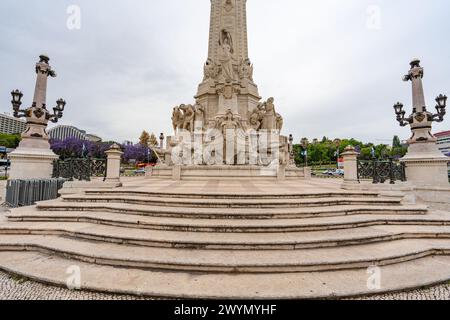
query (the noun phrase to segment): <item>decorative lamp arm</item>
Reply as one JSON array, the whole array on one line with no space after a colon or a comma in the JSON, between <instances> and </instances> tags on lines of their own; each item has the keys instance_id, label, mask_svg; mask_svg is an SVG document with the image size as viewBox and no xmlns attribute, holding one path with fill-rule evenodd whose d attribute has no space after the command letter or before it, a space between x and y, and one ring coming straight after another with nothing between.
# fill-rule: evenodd
<instances>
[{"instance_id":1,"label":"decorative lamp arm","mask_svg":"<svg viewBox=\"0 0 450 320\"><path fill-rule=\"evenodd\" d=\"M22 92L18 90L15 90L11 92L12 98L11 102L13 109L14 114L13 112L14 117L18 118L27 117L28 111L29 110L20 109L21 105L22 105L22 101L21 101L23 96Z\"/></svg>"},{"instance_id":2,"label":"decorative lamp arm","mask_svg":"<svg viewBox=\"0 0 450 320\"><path fill-rule=\"evenodd\" d=\"M437 122L442 122L444 119L445 114L446 116L446 110L447 96L441 94L435 99L437 103L436 107L437 113L432 115L431 118L431 120Z\"/></svg>"},{"instance_id":3,"label":"decorative lamp arm","mask_svg":"<svg viewBox=\"0 0 450 320\"><path fill-rule=\"evenodd\" d=\"M53 115L48 114L46 119L54 123L57 123L59 119L63 117L63 113L65 108L66 102L65 100L61 99L60 98L57 102L57 106L54 108L53 109Z\"/></svg>"},{"instance_id":4,"label":"decorative lamp arm","mask_svg":"<svg viewBox=\"0 0 450 320\"><path fill-rule=\"evenodd\" d=\"M413 117L411 114L408 118L404 118L406 113L403 109L404 105L402 103L398 102L398 103L394 105L394 109L397 117L397 120L402 127L406 126L412 123L413 123Z\"/></svg>"}]
</instances>

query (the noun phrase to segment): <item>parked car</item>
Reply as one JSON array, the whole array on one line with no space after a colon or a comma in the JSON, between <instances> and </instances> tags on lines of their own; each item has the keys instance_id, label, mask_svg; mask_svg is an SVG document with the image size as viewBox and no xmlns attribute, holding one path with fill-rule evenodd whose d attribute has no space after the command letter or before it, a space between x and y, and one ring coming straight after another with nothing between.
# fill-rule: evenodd
<instances>
[{"instance_id":1,"label":"parked car","mask_svg":"<svg viewBox=\"0 0 450 320\"><path fill-rule=\"evenodd\" d=\"M322 172L323 175L327 175L331 176L334 175L334 170L327 170Z\"/></svg>"},{"instance_id":2,"label":"parked car","mask_svg":"<svg viewBox=\"0 0 450 320\"><path fill-rule=\"evenodd\" d=\"M332 176L342 176L344 175L344 171L343 169L339 169L335 170L330 169L322 172L323 175Z\"/></svg>"}]
</instances>

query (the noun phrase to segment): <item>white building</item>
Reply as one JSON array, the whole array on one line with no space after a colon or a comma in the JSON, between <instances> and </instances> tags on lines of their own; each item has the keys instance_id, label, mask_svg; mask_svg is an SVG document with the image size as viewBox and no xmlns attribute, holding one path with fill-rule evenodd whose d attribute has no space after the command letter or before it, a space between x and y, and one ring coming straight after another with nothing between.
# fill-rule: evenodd
<instances>
[{"instance_id":1,"label":"white building","mask_svg":"<svg viewBox=\"0 0 450 320\"><path fill-rule=\"evenodd\" d=\"M445 155L450 156L450 131L445 131L435 134L435 135L438 139L437 143L438 145L439 150Z\"/></svg>"},{"instance_id":2,"label":"white building","mask_svg":"<svg viewBox=\"0 0 450 320\"><path fill-rule=\"evenodd\" d=\"M19 119L6 114L0 114L0 133L5 134L20 134L24 132L26 128L26 120L22 119Z\"/></svg>"},{"instance_id":3,"label":"white building","mask_svg":"<svg viewBox=\"0 0 450 320\"><path fill-rule=\"evenodd\" d=\"M64 140L70 138L74 138L96 142L101 142L102 140L101 138L95 135L91 134L87 134L85 130L81 130L73 126L63 125L59 125L47 131L51 139L60 140Z\"/></svg>"}]
</instances>

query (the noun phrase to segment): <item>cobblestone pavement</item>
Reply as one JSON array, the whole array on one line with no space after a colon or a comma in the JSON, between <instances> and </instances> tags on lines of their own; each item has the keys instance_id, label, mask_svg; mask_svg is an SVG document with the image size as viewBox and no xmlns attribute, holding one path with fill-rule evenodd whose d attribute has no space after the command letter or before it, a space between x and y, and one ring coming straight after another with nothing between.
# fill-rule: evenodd
<instances>
[{"instance_id":1,"label":"cobblestone pavement","mask_svg":"<svg viewBox=\"0 0 450 320\"><path fill-rule=\"evenodd\" d=\"M406 292L394 293L388 294L376 295L368 297L364 297L350 300L450 300L450 283L440 285L428 288L415 290Z\"/></svg>"},{"instance_id":2,"label":"cobblestone pavement","mask_svg":"<svg viewBox=\"0 0 450 320\"><path fill-rule=\"evenodd\" d=\"M15 276L0 272L0 300L141 300L143 299L135 296L105 294L92 292L72 290L60 287L56 287L43 284L37 282L29 281L20 277Z\"/></svg>"},{"instance_id":3,"label":"cobblestone pavement","mask_svg":"<svg viewBox=\"0 0 450 320\"><path fill-rule=\"evenodd\" d=\"M83 291L76 291L63 288L46 285L28 280L15 276L0 272L0 300L147 300L142 298L134 296L105 294ZM401 293L387 294L355 299L356 300L450 300L450 283L425 289Z\"/></svg>"}]
</instances>

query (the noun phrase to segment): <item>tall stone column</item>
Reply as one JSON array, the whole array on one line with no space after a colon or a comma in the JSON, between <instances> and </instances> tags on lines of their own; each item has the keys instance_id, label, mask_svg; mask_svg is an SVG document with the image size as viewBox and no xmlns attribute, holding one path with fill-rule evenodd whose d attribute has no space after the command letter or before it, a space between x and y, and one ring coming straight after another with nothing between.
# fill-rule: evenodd
<instances>
[{"instance_id":1,"label":"tall stone column","mask_svg":"<svg viewBox=\"0 0 450 320\"><path fill-rule=\"evenodd\" d=\"M208 58L204 67L204 78L198 89L196 97L201 105L205 107L205 123L213 126L217 116L224 116L230 109L235 117L239 117L244 125L248 123L249 113L255 109L261 98L258 92L258 88L253 81L253 66L250 61L248 51L247 27L246 0L211 0L211 9Z\"/></svg>"},{"instance_id":2,"label":"tall stone column","mask_svg":"<svg viewBox=\"0 0 450 320\"><path fill-rule=\"evenodd\" d=\"M22 135L22 139L17 149L9 155L11 163L10 179L31 179L50 178L52 174L52 169L53 161L59 157L50 150L49 137L46 131L48 121L57 122L62 116L66 102L62 99L58 100L53 115L47 110L46 99L47 83L48 77L56 77L56 74L49 64L49 59L46 55L41 55L35 69L37 75L33 102L30 108L24 110L20 110L22 93L17 90L12 92L13 98L12 103L15 117L25 117L27 121L27 126L25 131Z\"/></svg>"}]
</instances>

